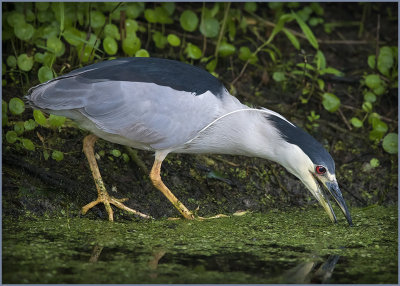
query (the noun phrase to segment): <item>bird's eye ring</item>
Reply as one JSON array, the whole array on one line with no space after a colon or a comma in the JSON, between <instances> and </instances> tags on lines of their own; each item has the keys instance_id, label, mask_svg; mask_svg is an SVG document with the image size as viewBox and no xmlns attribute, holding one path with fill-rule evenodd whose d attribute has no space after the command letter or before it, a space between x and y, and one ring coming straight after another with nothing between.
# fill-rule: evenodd
<instances>
[{"instance_id":1,"label":"bird's eye ring","mask_svg":"<svg viewBox=\"0 0 400 286\"><path fill-rule=\"evenodd\" d=\"M321 175L326 173L326 168L322 166L316 166L316 173Z\"/></svg>"}]
</instances>

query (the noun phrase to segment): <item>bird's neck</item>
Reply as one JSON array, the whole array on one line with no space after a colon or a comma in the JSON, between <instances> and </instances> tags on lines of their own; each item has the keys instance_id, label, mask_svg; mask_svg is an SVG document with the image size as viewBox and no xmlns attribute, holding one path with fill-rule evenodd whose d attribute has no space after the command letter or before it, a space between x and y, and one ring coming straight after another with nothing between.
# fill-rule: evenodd
<instances>
[{"instance_id":1,"label":"bird's neck","mask_svg":"<svg viewBox=\"0 0 400 286\"><path fill-rule=\"evenodd\" d=\"M276 128L267 122L267 120L262 112L253 111L243 114L243 118L238 119L245 123L241 131L237 136L236 140L238 149L242 150L243 155L262 158L275 161L280 156L286 142L282 140Z\"/></svg>"}]
</instances>

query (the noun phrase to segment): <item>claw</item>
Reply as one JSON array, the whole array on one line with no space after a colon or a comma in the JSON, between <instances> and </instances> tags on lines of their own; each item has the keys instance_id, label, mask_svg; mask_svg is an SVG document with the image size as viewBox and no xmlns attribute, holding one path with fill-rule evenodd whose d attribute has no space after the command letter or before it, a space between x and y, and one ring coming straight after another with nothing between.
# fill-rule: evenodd
<instances>
[{"instance_id":1,"label":"claw","mask_svg":"<svg viewBox=\"0 0 400 286\"><path fill-rule=\"evenodd\" d=\"M148 219L152 218L152 217L135 210L132 209L128 207L121 203L128 200L127 198L119 199L103 194L104 195L100 196L94 201L84 206L81 211L83 215L85 215L89 209L90 209L100 203L104 204L109 217L109 221L113 221L113 210L112 210L110 205L112 204L117 207L121 209L134 214Z\"/></svg>"}]
</instances>

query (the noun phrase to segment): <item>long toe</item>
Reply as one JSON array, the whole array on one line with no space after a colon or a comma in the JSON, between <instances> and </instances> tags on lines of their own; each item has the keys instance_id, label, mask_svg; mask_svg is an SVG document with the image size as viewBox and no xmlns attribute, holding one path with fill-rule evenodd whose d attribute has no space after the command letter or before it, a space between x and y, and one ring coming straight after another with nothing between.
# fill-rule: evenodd
<instances>
[{"instance_id":1,"label":"long toe","mask_svg":"<svg viewBox=\"0 0 400 286\"><path fill-rule=\"evenodd\" d=\"M121 209L139 216L147 219L151 219L152 217L130 208L126 206L121 202L123 202L129 199L123 198L125 199L118 199L111 197L109 199L110 204L112 204Z\"/></svg>"},{"instance_id":2,"label":"long toe","mask_svg":"<svg viewBox=\"0 0 400 286\"><path fill-rule=\"evenodd\" d=\"M111 204L121 209L144 218L148 219L152 218L152 217L130 208L124 205L123 202L127 201L128 199L129 198L116 199L118 198L111 197L107 195L101 195L103 196L99 196L96 200L91 202L83 207L81 211L83 215L84 215L93 207L100 203L103 203L104 205L109 218L109 221L113 221L113 211L111 207Z\"/></svg>"},{"instance_id":3,"label":"long toe","mask_svg":"<svg viewBox=\"0 0 400 286\"><path fill-rule=\"evenodd\" d=\"M223 214L219 214L214 216L209 217L193 216L194 221L195 220L199 220L201 221L203 220L214 219L218 218L229 217L228 215ZM179 220L182 218L178 217L172 217L168 218L168 220Z\"/></svg>"}]
</instances>

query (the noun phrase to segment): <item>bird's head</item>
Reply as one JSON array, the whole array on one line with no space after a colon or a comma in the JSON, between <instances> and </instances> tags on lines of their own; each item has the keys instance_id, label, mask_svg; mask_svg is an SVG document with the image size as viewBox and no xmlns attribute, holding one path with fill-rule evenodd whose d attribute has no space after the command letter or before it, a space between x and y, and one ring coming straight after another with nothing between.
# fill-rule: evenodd
<instances>
[{"instance_id":1,"label":"bird's head","mask_svg":"<svg viewBox=\"0 0 400 286\"><path fill-rule=\"evenodd\" d=\"M268 115L267 120L277 129L280 143L276 148L276 154L278 155L275 160L286 168L290 172L300 179L325 210L333 222L337 221L328 197L324 191L323 186L331 194L345 216L350 226L352 226L352 221L350 213L338 185L335 174L335 164L333 159L323 146L310 135L295 125L280 116L272 115Z\"/></svg>"}]
</instances>

